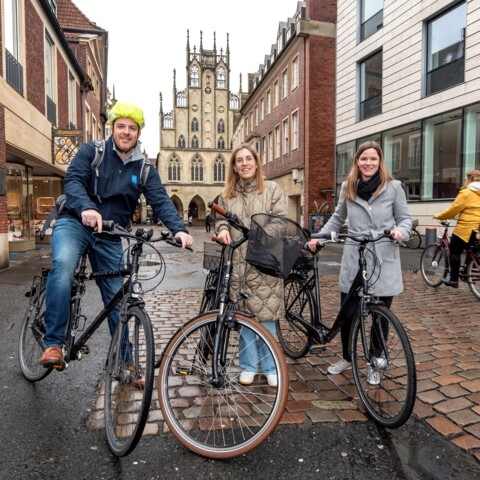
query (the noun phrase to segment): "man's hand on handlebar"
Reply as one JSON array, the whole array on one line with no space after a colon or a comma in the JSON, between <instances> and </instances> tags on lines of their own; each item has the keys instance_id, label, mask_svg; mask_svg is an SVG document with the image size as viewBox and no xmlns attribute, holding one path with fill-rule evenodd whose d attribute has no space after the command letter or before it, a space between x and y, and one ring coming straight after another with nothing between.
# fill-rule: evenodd
<instances>
[{"instance_id":1,"label":"man's hand on handlebar","mask_svg":"<svg viewBox=\"0 0 480 480\"><path fill-rule=\"evenodd\" d=\"M226 245L230 245L232 240L229 231L226 229L224 229L220 231L217 236L217 241L221 243Z\"/></svg>"},{"instance_id":2,"label":"man's hand on handlebar","mask_svg":"<svg viewBox=\"0 0 480 480\"><path fill-rule=\"evenodd\" d=\"M193 244L193 239L190 235L185 232L180 231L175 234L175 238L179 239L181 242L182 248L190 248Z\"/></svg>"},{"instance_id":3,"label":"man's hand on handlebar","mask_svg":"<svg viewBox=\"0 0 480 480\"><path fill-rule=\"evenodd\" d=\"M82 212L81 215L82 220L82 224L88 227L92 228L98 233L102 233L102 216L97 210L93 209L89 209Z\"/></svg>"}]
</instances>

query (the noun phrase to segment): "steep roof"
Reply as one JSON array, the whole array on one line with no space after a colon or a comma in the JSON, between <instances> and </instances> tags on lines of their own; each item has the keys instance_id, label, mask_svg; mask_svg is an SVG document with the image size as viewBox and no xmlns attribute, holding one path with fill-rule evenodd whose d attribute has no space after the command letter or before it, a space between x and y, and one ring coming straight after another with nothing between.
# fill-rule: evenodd
<instances>
[{"instance_id":1,"label":"steep roof","mask_svg":"<svg viewBox=\"0 0 480 480\"><path fill-rule=\"evenodd\" d=\"M72 0L57 0L57 17L62 28L69 28L92 30L104 30L94 22L90 21L86 15L78 8Z\"/></svg>"}]
</instances>

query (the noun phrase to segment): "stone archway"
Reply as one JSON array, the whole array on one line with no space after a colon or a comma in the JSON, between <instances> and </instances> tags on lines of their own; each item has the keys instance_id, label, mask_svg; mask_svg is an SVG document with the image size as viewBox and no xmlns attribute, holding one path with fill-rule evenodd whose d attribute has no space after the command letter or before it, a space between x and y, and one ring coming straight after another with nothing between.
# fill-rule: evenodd
<instances>
[{"instance_id":1,"label":"stone archway","mask_svg":"<svg viewBox=\"0 0 480 480\"><path fill-rule=\"evenodd\" d=\"M184 220L183 215L183 203L180 198L176 195L175 194L171 196L171 200L173 203L181 219Z\"/></svg>"},{"instance_id":2,"label":"stone archway","mask_svg":"<svg viewBox=\"0 0 480 480\"><path fill-rule=\"evenodd\" d=\"M188 217L192 216L193 220L193 224L199 224L203 222L205 218L206 214L206 206L204 201L199 195L195 195L191 200L189 204L188 211Z\"/></svg>"}]
</instances>

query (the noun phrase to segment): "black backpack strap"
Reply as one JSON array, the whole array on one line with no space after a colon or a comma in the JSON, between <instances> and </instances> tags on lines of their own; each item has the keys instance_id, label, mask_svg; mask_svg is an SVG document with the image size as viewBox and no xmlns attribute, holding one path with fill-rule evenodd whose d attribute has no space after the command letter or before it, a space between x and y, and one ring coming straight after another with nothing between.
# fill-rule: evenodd
<instances>
[{"instance_id":1,"label":"black backpack strap","mask_svg":"<svg viewBox=\"0 0 480 480\"><path fill-rule=\"evenodd\" d=\"M93 162L92 160L91 166L95 173L94 184L94 196L97 197L97 185L99 174L99 168L103 160L105 149L105 139L94 141L96 153Z\"/></svg>"},{"instance_id":2,"label":"black backpack strap","mask_svg":"<svg viewBox=\"0 0 480 480\"><path fill-rule=\"evenodd\" d=\"M140 181L139 186L142 187L146 184L149 174L150 169L152 164L150 160L147 158L142 159L142 164L140 172Z\"/></svg>"},{"instance_id":3,"label":"black backpack strap","mask_svg":"<svg viewBox=\"0 0 480 480\"><path fill-rule=\"evenodd\" d=\"M54 209L50 212L42 228L40 235L40 240L44 241L43 240L45 236L47 230L50 226L53 219L59 215L63 209L67 198L65 194L61 194L56 200Z\"/></svg>"}]
</instances>

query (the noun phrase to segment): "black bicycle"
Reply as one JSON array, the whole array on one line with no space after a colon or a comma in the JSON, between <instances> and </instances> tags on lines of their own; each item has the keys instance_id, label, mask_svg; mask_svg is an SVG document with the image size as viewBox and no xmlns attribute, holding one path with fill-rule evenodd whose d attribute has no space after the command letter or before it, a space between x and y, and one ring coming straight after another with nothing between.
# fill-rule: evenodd
<instances>
[{"instance_id":1,"label":"black bicycle","mask_svg":"<svg viewBox=\"0 0 480 480\"><path fill-rule=\"evenodd\" d=\"M401 245L411 249L415 249L420 248L422 240L421 241L421 236L417 229L419 223L418 219L414 219L412 224L412 228L410 231L408 239L404 240L405 241L401 243Z\"/></svg>"},{"instance_id":2,"label":"black bicycle","mask_svg":"<svg viewBox=\"0 0 480 480\"><path fill-rule=\"evenodd\" d=\"M374 249L367 246L382 241L391 241L388 231L374 239L356 236L351 234L341 234L332 241L356 242L359 250L359 269L343 304L333 324L327 324L321 317L320 285L318 279L319 272L316 255L328 242L317 244L318 252L312 253L305 244L305 250L311 253L311 258L303 257L285 283L285 318L277 321L277 330L280 342L286 354L295 359L305 356L308 352L319 353L339 332L345 319L353 313L355 317L350 332L350 349L354 380L361 399L367 411L376 423L384 427L393 428L400 426L407 421L414 407L416 388L416 373L414 357L408 337L398 318L385 305L372 295L373 278L367 272L367 254L371 254L374 264L376 259ZM312 234L313 238L327 238L321 234ZM356 313L351 311L353 305L357 304Z\"/></svg>"},{"instance_id":3,"label":"black bicycle","mask_svg":"<svg viewBox=\"0 0 480 480\"><path fill-rule=\"evenodd\" d=\"M139 227L134 234L109 221L103 221L103 232L127 239L129 245L126 257L126 266L113 271L103 272L87 272L87 261L88 251L83 255L75 274L70 300L70 311L66 332L63 364L55 369L64 370L71 361L79 360L90 351L86 343L119 302L121 302L120 321L111 341L107 357L104 393L104 412L105 426L108 443L113 453L118 456L127 455L134 449L142 435L150 408L154 378L154 342L151 322L141 296L142 286L138 278L143 245L163 241L179 247L177 240L164 230L159 238L153 238L153 229ZM27 380L34 382L44 379L54 368L41 366L38 361L45 348L43 337L46 331L45 316L45 292L49 269L44 268L40 275L35 276L28 294L29 302L24 316L19 342L19 360L22 373ZM109 303L89 325L81 309L81 300L86 290L86 281L117 277L127 277L126 281Z\"/></svg>"},{"instance_id":4,"label":"black bicycle","mask_svg":"<svg viewBox=\"0 0 480 480\"><path fill-rule=\"evenodd\" d=\"M204 270L208 270L201 302L199 310L199 314L209 311L217 309L219 305L220 288L219 288L225 261L225 253L226 245L223 245L216 241L216 236L212 236L212 241L215 243L208 242L204 242L204 255L203 266Z\"/></svg>"},{"instance_id":5,"label":"black bicycle","mask_svg":"<svg viewBox=\"0 0 480 480\"><path fill-rule=\"evenodd\" d=\"M225 217L233 227L241 231L243 235L222 251L221 266L206 284L207 299L201 302L205 312L190 320L177 331L168 343L156 366L159 370L157 384L159 402L164 419L170 430L181 443L194 452L209 458L230 458L249 452L268 438L282 417L288 393L288 373L284 355L275 338L252 314L240 310L238 304L229 298L234 252L250 238L250 231L234 214L227 212L214 203L209 208ZM262 344L265 357L270 356L274 363L278 381L277 387L270 386L258 378L250 385L240 384L240 354L252 343ZM211 306L218 306L218 310L208 311Z\"/></svg>"}]
</instances>

